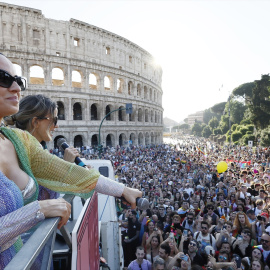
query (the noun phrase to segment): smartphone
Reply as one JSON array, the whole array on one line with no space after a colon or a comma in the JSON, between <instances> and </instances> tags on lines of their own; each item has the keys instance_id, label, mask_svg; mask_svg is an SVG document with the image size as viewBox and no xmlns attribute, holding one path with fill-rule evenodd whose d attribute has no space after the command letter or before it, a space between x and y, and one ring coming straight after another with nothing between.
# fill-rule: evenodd
<instances>
[{"instance_id":1,"label":"smartphone","mask_svg":"<svg viewBox=\"0 0 270 270\"><path fill-rule=\"evenodd\" d=\"M188 236L188 232L189 231L185 230L183 231L183 235L187 237Z\"/></svg>"},{"instance_id":2,"label":"smartphone","mask_svg":"<svg viewBox=\"0 0 270 270\"><path fill-rule=\"evenodd\" d=\"M182 258L182 260L186 261L187 263L188 261L188 256L186 255L185 254Z\"/></svg>"},{"instance_id":3,"label":"smartphone","mask_svg":"<svg viewBox=\"0 0 270 270\"><path fill-rule=\"evenodd\" d=\"M237 268L241 268L241 257L237 256L236 255L235 259L237 266Z\"/></svg>"}]
</instances>

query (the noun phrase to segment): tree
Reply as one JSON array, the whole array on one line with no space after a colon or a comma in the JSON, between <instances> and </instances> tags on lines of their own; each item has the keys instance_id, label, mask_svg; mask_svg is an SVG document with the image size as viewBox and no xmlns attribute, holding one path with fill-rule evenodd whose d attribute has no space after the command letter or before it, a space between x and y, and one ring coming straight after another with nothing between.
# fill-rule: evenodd
<instances>
[{"instance_id":1,"label":"tree","mask_svg":"<svg viewBox=\"0 0 270 270\"><path fill-rule=\"evenodd\" d=\"M250 83L245 83L241 85L234 89L232 93L234 96L238 96L238 97L240 96L244 98L245 100L249 100L251 98L252 94L252 90L255 86L255 83L253 82L248 82Z\"/></svg>"},{"instance_id":2,"label":"tree","mask_svg":"<svg viewBox=\"0 0 270 270\"><path fill-rule=\"evenodd\" d=\"M204 110L203 117L203 121L205 124L209 124L207 123L214 117L216 117L219 121L221 117L221 115L211 111L211 108L207 108L209 109Z\"/></svg>"},{"instance_id":3,"label":"tree","mask_svg":"<svg viewBox=\"0 0 270 270\"><path fill-rule=\"evenodd\" d=\"M209 126L208 125L204 127L202 131L202 136L206 138L210 138L209 137L212 133L212 132Z\"/></svg>"},{"instance_id":4,"label":"tree","mask_svg":"<svg viewBox=\"0 0 270 270\"><path fill-rule=\"evenodd\" d=\"M212 108L211 106L211 111L218 114L222 114L225 108L226 102L222 102L217 104L215 104Z\"/></svg>"},{"instance_id":5,"label":"tree","mask_svg":"<svg viewBox=\"0 0 270 270\"><path fill-rule=\"evenodd\" d=\"M231 120L233 123L240 124L240 123L244 117L244 114L247 108L243 103L233 99L230 102L230 112ZM225 111L228 113L229 109L229 103L227 102Z\"/></svg>"},{"instance_id":6,"label":"tree","mask_svg":"<svg viewBox=\"0 0 270 270\"><path fill-rule=\"evenodd\" d=\"M231 136L233 142L239 141L240 137L241 139L243 135L242 134L240 131L234 131Z\"/></svg>"},{"instance_id":7,"label":"tree","mask_svg":"<svg viewBox=\"0 0 270 270\"><path fill-rule=\"evenodd\" d=\"M190 125L189 127L189 124L185 124L187 123L181 125L180 124L179 129L189 129Z\"/></svg>"},{"instance_id":8,"label":"tree","mask_svg":"<svg viewBox=\"0 0 270 270\"><path fill-rule=\"evenodd\" d=\"M218 127L219 123L216 117L213 117L209 122L208 124L212 130L213 130Z\"/></svg>"},{"instance_id":9,"label":"tree","mask_svg":"<svg viewBox=\"0 0 270 270\"><path fill-rule=\"evenodd\" d=\"M256 80L255 82L255 86L252 90L252 94L249 105L249 109L251 113L251 119L257 129L264 129L269 125L270 121L270 105L269 96L270 94L269 89L270 83L269 79L269 75L262 75L262 76L261 80Z\"/></svg>"},{"instance_id":10,"label":"tree","mask_svg":"<svg viewBox=\"0 0 270 270\"><path fill-rule=\"evenodd\" d=\"M201 136L202 128L201 124L199 122L195 122L191 130L193 134L197 136Z\"/></svg>"}]
</instances>

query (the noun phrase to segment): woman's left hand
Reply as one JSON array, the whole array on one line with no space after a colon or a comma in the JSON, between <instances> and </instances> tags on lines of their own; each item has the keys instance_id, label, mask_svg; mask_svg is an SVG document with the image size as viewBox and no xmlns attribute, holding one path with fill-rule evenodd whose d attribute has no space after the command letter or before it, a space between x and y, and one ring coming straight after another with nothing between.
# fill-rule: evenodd
<instances>
[{"instance_id":1,"label":"woman's left hand","mask_svg":"<svg viewBox=\"0 0 270 270\"><path fill-rule=\"evenodd\" d=\"M63 159L66 161L73 163L75 159L75 158L80 156L78 150L75 148L71 146L65 149Z\"/></svg>"}]
</instances>

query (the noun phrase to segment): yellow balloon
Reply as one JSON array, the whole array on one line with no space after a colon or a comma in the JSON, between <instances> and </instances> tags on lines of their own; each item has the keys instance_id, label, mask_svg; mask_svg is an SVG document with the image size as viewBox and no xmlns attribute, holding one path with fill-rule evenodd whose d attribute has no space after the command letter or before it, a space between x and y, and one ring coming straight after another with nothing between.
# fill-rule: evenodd
<instances>
[{"instance_id":1,"label":"yellow balloon","mask_svg":"<svg viewBox=\"0 0 270 270\"><path fill-rule=\"evenodd\" d=\"M228 167L227 163L224 161L222 161L217 164L217 169L218 173L222 173L226 171Z\"/></svg>"}]
</instances>

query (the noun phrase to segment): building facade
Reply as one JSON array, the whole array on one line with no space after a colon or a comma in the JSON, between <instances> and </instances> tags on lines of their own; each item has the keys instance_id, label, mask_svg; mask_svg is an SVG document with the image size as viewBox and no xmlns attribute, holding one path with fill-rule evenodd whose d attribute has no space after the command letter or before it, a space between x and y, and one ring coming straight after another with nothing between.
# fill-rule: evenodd
<instances>
[{"instance_id":1,"label":"building facade","mask_svg":"<svg viewBox=\"0 0 270 270\"><path fill-rule=\"evenodd\" d=\"M195 114L191 114L187 116L188 120L187 124L188 123L191 128L197 120L198 123L199 122L203 123L201 122L203 122L203 117L204 111L198 111L200 112L196 112Z\"/></svg>"},{"instance_id":2,"label":"building facade","mask_svg":"<svg viewBox=\"0 0 270 270\"><path fill-rule=\"evenodd\" d=\"M0 49L14 64L19 75L25 76L28 82L28 88L22 95L43 94L58 103L59 128L54 132L55 140L48 145L51 149L59 137L64 137L70 145L80 146L85 145L94 146L98 144L99 126L102 120L108 113L120 108L124 109L127 103L132 103L133 111L131 115L125 113L125 110L116 111L105 118L101 130L101 144L108 146L125 145L129 143L142 145L162 143L163 118L162 97L162 69L154 63L153 57L145 50L128 40L118 35L92 25L73 19L69 21L61 21L45 18L40 10L3 3L0 3Z\"/></svg>"}]
</instances>

